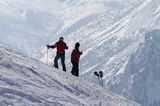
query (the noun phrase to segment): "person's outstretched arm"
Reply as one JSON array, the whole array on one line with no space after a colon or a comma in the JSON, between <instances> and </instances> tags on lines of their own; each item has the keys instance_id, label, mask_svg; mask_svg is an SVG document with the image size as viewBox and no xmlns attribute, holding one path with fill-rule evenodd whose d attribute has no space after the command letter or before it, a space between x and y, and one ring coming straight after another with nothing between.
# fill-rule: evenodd
<instances>
[{"instance_id":1,"label":"person's outstretched arm","mask_svg":"<svg viewBox=\"0 0 160 106\"><path fill-rule=\"evenodd\" d=\"M47 45L48 50L50 48L52 48L53 49L57 47L57 43L53 45Z\"/></svg>"},{"instance_id":2,"label":"person's outstretched arm","mask_svg":"<svg viewBox=\"0 0 160 106\"><path fill-rule=\"evenodd\" d=\"M65 49L68 49L68 47L66 43L65 45Z\"/></svg>"}]
</instances>

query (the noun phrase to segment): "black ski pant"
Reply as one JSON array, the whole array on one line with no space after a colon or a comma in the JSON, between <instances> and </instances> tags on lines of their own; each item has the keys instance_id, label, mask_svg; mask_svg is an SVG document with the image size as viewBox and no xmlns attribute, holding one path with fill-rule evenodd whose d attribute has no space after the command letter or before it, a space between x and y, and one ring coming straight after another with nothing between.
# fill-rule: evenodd
<instances>
[{"instance_id":1,"label":"black ski pant","mask_svg":"<svg viewBox=\"0 0 160 106\"><path fill-rule=\"evenodd\" d=\"M79 63L77 62L72 61L72 65L73 65L71 73L73 73L71 74L78 77L79 75Z\"/></svg>"},{"instance_id":2,"label":"black ski pant","mask_svg":"<svg viewBox=\"0 0 160 106\"><path fill-rule=\"evenodd\" d=\"M60 54L58 52L54 60L54 66L55 68L59 68L58 65L58 60L61 59L62 67L64 72L65 71L66 72L65 59L65 54Z\"/></svg>"}]
</instances>

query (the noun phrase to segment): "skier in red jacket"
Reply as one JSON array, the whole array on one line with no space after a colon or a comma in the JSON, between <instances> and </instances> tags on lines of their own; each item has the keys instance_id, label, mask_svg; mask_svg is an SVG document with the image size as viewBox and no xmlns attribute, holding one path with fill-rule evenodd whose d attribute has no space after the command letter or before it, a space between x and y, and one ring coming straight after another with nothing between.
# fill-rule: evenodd
<instances>
[{"instance_id":1,"label":"skier in red jacket","mask_svg":"<svg viewBox=\"0 0 160 106\"><path fill-rule=\"evenodd\" d=\"M71 74L78 77L79 75L79 59L81 54L82 56L82 52L80 51L79 50L80 44L77 42L75 45L75 47L72 52L71 57L71 62L73 66L72 69L71 73L73 73Z\"/></svg>"},{"instance_id":2,"label":"skier in red jacket","mask_svg":"<svg viewBox=\"0 0 160 106\"><path fill-rule=\"evenodd\" d=\"M65 49L68 49L68 47L64 41L63 43L63 37L60 37L59 41L57 42L53 45L47 45L48 49L51 48L53 48L51 49L57 48L57 52L56 56L54 60L54 67L57 68L58 68L58 63L59 57L61 59L62 67L63 67L63 71L66 71L65 60Z\"/></svg>"}]
</instances>

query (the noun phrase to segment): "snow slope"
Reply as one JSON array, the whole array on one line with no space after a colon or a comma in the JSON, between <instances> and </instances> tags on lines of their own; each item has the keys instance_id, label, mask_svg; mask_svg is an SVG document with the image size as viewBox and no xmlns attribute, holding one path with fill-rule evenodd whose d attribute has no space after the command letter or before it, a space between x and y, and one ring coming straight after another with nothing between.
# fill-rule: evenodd
<instances>
[{"instance_id":1,"label":"snow slope","mask_svg":"<svg viewBox=\"0 0 160 106\"><path fill-rule=\"evenodd\" d=\"M50 41L49 39L51 38L52 34L54 34L60 29L63 24L63 22L56 13L57 12L50 12L49 9L54 9L52 10L58 11L54 5L58 6L58 3L52 1L50 4L50 0L46 0L41 2L38 0L31 1L33 0L0 0L0 45L6 47L13 48L24 54L25 54L30 57L39 58L43 55L38 52L41 51L44 47L45 44L46 46L46 42Z\"/></svg>"},{"instance_id":2,"label":"snow slope","mask_svg":"<svg viewBox=\"0 0 160 106\"><path fill-rule=\"evenodd\" d=\"M88 83L72 76L65 73L48 66L40 62L33 59L29 59L14 51L8 49L2 48L0 48L0 101L0 105L3 106L9 105L12 106L23 106L21 105L34 106L101 106L115 106L137 106L139 105L115 94L96 85Z\"/></svg>"},{"instance_id":3,"label":"snow slope","mask_svg":"<svg viewBox=\"0 0 160 106\"><path fill-rule=\"evenodd\" d=\"M43 56L42 52L40 52L49 42L57 40L56 38L57 32L58 34L60 30L64 30L71 26L76 22L80 20L80 19L90 15L92 13L96 13L97 11L101 11L103 6L93 3L91 4L86 1L68 0L33 0L0 0L0 45L3 46L18 50L20 52L27 55L27 56L39 59ZM76 28L78 29L80 26Z\"/></svg>"},{"instance_id":4,"label":"snow slope","mask_svg":"<svg viewBox=\"0 0 160 106\"><path fill-rule=\"evenodd\" d=\"M152 103L159 100L159 97L156 95L154 99L152 94L149 91L148 100L146 100L145 96L140 97L140 99L135 95L137 91L133 89L133 91L128 90L126 95L123 92L125 84L121 84L119 88L115 89L117 84L125 79L126 84L128 83L126 70L129 70L128 65L133 53L136 52L139 47L144 41L146 32L156 29L160 29L160 0L52 0L47 0L39 2L39 0L35 0L32 3L31 0L0 0L0 16L1 20L0 29L0 45L9 47L13 48L30 57L41 59L44 63L46 59L46 52L45 47L49 42L53 42L57 41L60 36L64 36L65 40L69 46L69 50L66 52L67 64L67 71L70 71L71 67L70 62L70 55L71 51L74 46L75 42L78 41L81 43L81 50L85 52L81 58L80 66L80 70L81 78L88 80L95 83L97 82L94 80L93 71L103 71L105 76L104 75L105 84L106 88L114 91L120 94L124 95L140 103L145 104L144 101L147 101L147 103ZM49 51L50 64L52 64L56 51ZM119 76L123 76L122 80L120 80ZM143 92L139 92L140 95L143 95ZM129 95L128 93L133 94L133 95ZM42 28L39 26L44 26ZM156 101L156 97L158 98ZM155 90L157 92L159 91Z\"/></svg>"},{"instance_id":5,"label":"snow slope","mask_svg":"<svg viewBox=\"0 0 160 106\"><path fill-rule=\"evenodd\" d=\"M103 71L105 75L104 77L105 83L106 88L108 88L113 91L129 98L136 101L144 106L148 106L152 105L154 106L158 106L159 102L159 95L158 93L160 88L158 81L156 84L154 80L150 80L148 86L148 82L144 80L149 76L145 73L141 74L134 79L134 74L130 74L128 77L128 73L126 70L133 72L137 67L137 65L140 65L142 69L147 67L151 67L147 70L154 74L156 69L156 74L158 77L157 71L160 69L156 68L155 70L150 69L155 67L154 65L146 64L142 66L140 63L145 63L145 60L142 58L139 59L139 63L130 67L128 64L132 63L134 58L132 55L139 49L139 45L145 41L146 33L151 31L155 29L160 29L160 0L139 0L141 1L128 2L128 4L124 4L120 2L120 6L114 6L117 8L113 8L112 1L110 6L112 7L105 11L100 13L96 17L88 16L93 18L88 22L87 20L87 24L83 26L78 29L73 29L81 23L85 23L88 17L84 18L76 23L74 27L70 27L68 30L62 31L62 35L66 36L66 40L71 48L67 57L70 57L70 52L76 41L79 41L81 44L81 48L84 52L84 53L81 59L80 68L81 77L85 79L95 83L93 72L96 71ZM145 48L149 51L144 51L144 54L148 54L145 52L151 52L153 51L149 45ZM158 59L152 62L152 64L157 64ZM144 58L148 58L148 55L144 55ZM156 86L151 88L151 84L152 85ZM68 59L68 61L68 67L70 64ZM155 58L159 56L156 54ZM159 48L158 44L155 45ZM119 2L115 2L117 5ZM140 69L136 71L142 71ZM155 36L160 36L158 34ZM67 68L70 70L70 67ZM157 42L159 41L157 38ZM136 80L135 82L132 80Z\"/></svg>"},{"instance_id":6,"label":"snow slope","mask_svg":"<svg viewBox=\"0 0 160 106\"><path fill-rule=\"evenodd\" d=\"M158 0L144 0L141 4L134 8L130 13L115 24L111 27L105 29L107 30L99 34L99 32L95 32L91 33L94 39L90 41L89 48L85 49L87 51L86 56L82 57L82 61L81 66L83 71L82 73L82 77L93 82L93 76L93 71L100 71L102 70L105 74L106 88L108 88L114 92L115 92L131 99L145 106L160 106L159 102L160 98L158 93L160 88L159 83L159 59L159 53L157 48L160 48L159 43L159 32L153 30L156 29L160 29L160 1ZM153 41L147 40L151 38L146 38L148 31L153 38ZM145 49L139 49L139 45L141 45L145 46ZM134 57L134 52L138 53L136 55ZM157 52L153 52L155 48ZM92 38L91 36L88 36L88 38ZM153 46L147 46L151 44ZM142 52L136 52L140 50ZM87 77L90 76L90 79ZM155 45L153 43L154 43L155 41ZM84 41L87 42L89 41Z\"/></svg>"},{"instance_id":7,"label":"snow slope","mask_svg":"<svg viewBox=\"0 0 160 106\"><path fill-rule=\"evenodd\" d=\"M143 105L144 106L160 106L160 96L158 90L159 92L160 86L160 70L159 72L160 66L160 42L160 30L153 30L151 31L146 33L145 36L144 42L140 44L139 48L136 51L131 57L126 67L124 74L120 74L119 76L115 76L114 78L115 79L111 81L112 85L111 87L115 92L120 93L126 97L127 97Z\"/></svg>"}]
</instances>

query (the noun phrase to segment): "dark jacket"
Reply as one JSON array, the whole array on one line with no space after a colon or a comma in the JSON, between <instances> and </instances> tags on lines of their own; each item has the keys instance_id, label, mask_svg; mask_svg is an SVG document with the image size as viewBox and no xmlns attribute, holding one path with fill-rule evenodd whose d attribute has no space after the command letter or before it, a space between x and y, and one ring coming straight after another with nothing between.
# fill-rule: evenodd
<instances>
[{"instance_id":1,"label":"dark jacket","mask_svg":"<svg viewBox=\"0 0 160 106\"><path fill-rule=\"evenodd\" d=\"M68 49L68 47L65 42L61 41L58 41L58 43L57 41L55 45L48 46L51 48L57 48L57 53L60 54L65 54L65 49Z\"/></svg>"},{"instance_id":2,"label":"dark jacket","mask_svg":"<svg viewBox=\"0 0 160 106\"><path fill-rule=\"evenodd\" d=\"M73 49L71 56L71 62L75 62L79 63L79 59L81 54L82 56L82 52L80 52L78 48L74 48L76 49Z\"/></svg>"}]
</instances>

